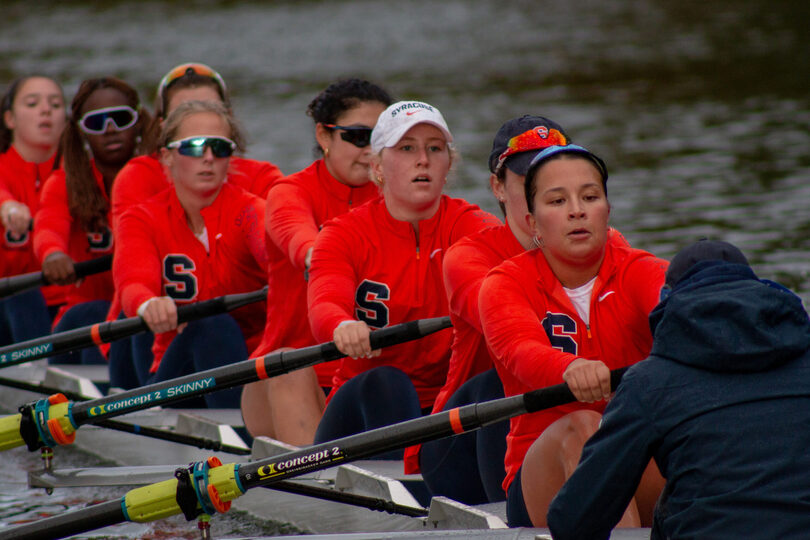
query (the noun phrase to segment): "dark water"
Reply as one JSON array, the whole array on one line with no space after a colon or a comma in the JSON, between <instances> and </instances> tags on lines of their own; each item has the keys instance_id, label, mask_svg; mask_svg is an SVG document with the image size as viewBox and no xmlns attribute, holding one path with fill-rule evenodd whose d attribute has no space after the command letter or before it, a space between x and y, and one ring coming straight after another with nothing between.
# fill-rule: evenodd
<instances>
[{"instance_id":1,"label":"dark water","mask_svg":"<svg viewBox=\"0 0 810 540\"><path fill-rule=\"evenodd\" d=\"M71 95L82 78L107 74L122 76L140 89L145 101L152 101L157 80L173 65L188 60L205 61L220 70L233 92L236 111L251 137L249 156L272 161L289 174L311 162L312 125L303 112L310 98L338 77L360 75L384 84L398 97L419 98L438 106L447 118L463 157L451 192L495 210L487 185L486 158L495 129L507 118L526 113L544 114L560 122L575 139L603 156L611 169L610 192L614 223L633 244L668 258L683 244L704 234L740 244L762 276L778 279L810 299L810 213L805 210L810 191L805 181L810 165L810 34L806 30L810 7L804 0L688 0L676 2L633 0L559 2L454 0L441 2L216 2L5 2L0 27L0 82L31 71L55 75Z\"/></svg>"},{"instance_id":2,"label":"dark water","mask_svg":"<svg viewBox=\"0 0 810 540\"><path fill-rule=\"evenodd\" d=\"M113 73L129 81L151 102L157 82L170 67L184 61L204 61L220 71L232 90L236 112L250 136L249 156L277 163L287 174L303 168L312 160L312 124L303 112L310 99L329 82L344 76L363 76L386 85L397 98L419 98L439 107L447 119L463 157L451 191L493 211L497 210L487 186L486 158L495 129L507 118L527 113L546 115L560 122L575 140L605 157L611 172L612 222L634 245L668 258L681 246L703 235L739 244L761 276L779 280L810 300L810 78L810 4L804 0L683 0L676 2L645 0L585 0L566 2L449 0L441 2L328 1L272 2L189 1L181 2L3 2L0 24L0 84L22 73L41 72L61 79L70 97L83 78Z\"/></svg>"}]
</instances>

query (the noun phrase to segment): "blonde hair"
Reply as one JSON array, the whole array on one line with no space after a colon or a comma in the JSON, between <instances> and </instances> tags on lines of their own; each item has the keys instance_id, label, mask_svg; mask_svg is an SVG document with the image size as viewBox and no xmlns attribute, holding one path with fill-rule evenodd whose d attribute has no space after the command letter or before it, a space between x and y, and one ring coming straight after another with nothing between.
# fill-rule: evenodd
<instances>
[{"instance_id":1,"label":"blonde hair","mask_svg":"<svg viewBox=\"0 0 810 540\"><path fill-rule=\"evenodd\" d=\"M229 109L222 103L207 101L189 101L181 104L169 114L164 123L158 141L158 148L164 148L168 143L173 141L180 127L185 119L195 114L202 113L213 113L217 115L225 121L229 128L230 133L229 137L237 146L238 152L244 152L244 138L239 127Z\"/></svg>"}]
</instances>

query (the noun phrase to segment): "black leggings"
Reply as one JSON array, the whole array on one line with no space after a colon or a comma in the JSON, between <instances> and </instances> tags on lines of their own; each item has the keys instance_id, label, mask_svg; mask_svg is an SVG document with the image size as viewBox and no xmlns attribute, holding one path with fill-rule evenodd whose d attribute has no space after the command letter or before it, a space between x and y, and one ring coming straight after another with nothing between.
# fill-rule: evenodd
<instances>
[{"instance_id":1,"label":"black leggings","mask_svg":"<svg viewBox=\"0 0 810 540\"><path fill-rule=\"evenodd\" d=\"M399 369L389 366L380 366L359 374L342 385L335 393L327 407L316 431L314 442L318 444L384 426L420 417L422 413L418 395L409 377ZM373 459L403 459L403 448L375 456Z\"/></svg>"},{"instance_id":2,"label":"black leggings","mask_svg":"<svg viewBox=\"0 0 810 540\"><path fill-rule=\"evenodd\" d=\"M475 431L424 443L420 453L420 466L424 480L434 496L445 496L467 504L479 504L502 501L506 498L502 486L505 475L504 460L506 449L506 436L509 431L509 421L505 420ZM504 397L503 387L495 370L491 369L468 380L451 396L443 410L470 404Z\"/></svg>"},{"instance_id":3,"label":"black leggings","mask_svg":"<svg viewBox=\"0 0 810 540\"><path fill-rule=\"evenodd\" d=\"M533 527L525 502L522 491L522 466L518 471L514 479L508 488L507 505L507 522L509 527Z\"/></svg>"}]
</instances>

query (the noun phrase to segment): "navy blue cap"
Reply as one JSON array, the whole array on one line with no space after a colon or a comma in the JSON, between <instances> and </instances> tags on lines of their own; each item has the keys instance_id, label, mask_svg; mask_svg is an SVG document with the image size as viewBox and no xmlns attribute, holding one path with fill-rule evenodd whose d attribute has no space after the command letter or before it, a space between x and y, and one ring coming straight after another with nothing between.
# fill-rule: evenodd
<instances>
[{"instance_id":1,"label":"navy blue cap","mask_svg":"<svg viewBox=\"0 0 810 540\"><path fill-rule=\"evenodd\" d=\"M702 261L719 260L750 266L746 257L737 247L727 242L710 240L703 238L682 249L673 258L666 273L666 285L672 289L691 267Z\"/></svg>"},{"instance_id":2,"label":"navy blue cap","mask_svg":"<svg viewBox=\"0 0 810 540\"><path fill-rule=\"evenodd\" d=\"M510 141L514 138L528 132L535 131L537 135L536 145L527 140L524 145L511 147L511 152L505 156L502 164L518 175L524 176L532 160L542 149L554 144L570 143L570 139L560 125L550 119L540 116L526 115L509 120L502 125L495 136L489 159L489 169L494 174L501 163L501 156L510 149ZM547 145L542 143L547 141Z\"/></svg>"}]
</instances>

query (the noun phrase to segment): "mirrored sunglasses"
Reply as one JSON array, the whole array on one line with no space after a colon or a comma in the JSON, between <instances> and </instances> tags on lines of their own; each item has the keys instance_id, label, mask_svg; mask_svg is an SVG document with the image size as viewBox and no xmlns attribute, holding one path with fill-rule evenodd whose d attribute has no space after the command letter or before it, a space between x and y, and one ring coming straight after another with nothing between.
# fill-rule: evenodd
<instances>
[{"instance_id":1,"label":"mirrored sunglasses","mask_svg":"<svg viewBox=\"0 0 810 540\"><path fill-rule=\"evenodd\" d=\"M123 131L133 126L138 120L139 116L136 110L128 106L116 106L89 111L81 117L78 123L79 128L86 133L91 134L104 134L111 122L114 131Z\"/></svg>"},{"instance_id":2,"label":"mirrored sunglasses","mask_svg":"<svg viewBox=\"0 0 810 540\"><path fill-rule=\"evenodd\" d=\"M343 126L331 124L324 124L324 127L333 130L339 130L341 131L340 135L341 139L354 145L359 148L363 148L369 145L370 143L372 128L361 126Z\"/></svg>"},{"instance_id":3,"label":"mirrored sunglasses","mask_svg":"<svg viewBox=\"0 0 810 540\"><path fill-rule=\"evenodd\" d=\"M556 129L550 129L544 126L538 126L513 137L508 141L506 150L503 151L498 158L498 162L495 171L499 171L508 157L517 153L548 148L552 146L563 146L567 145L569 141L566 136Z\"/></svg>"},{"instance_id":4,"label":"mirrored sunglasses","mask_svg":"<svg viewBox=\"0 0 810 540\"><path fill-rule=\"evenodd\" d=\"M179 154L191 157L203 157L206 148L210 148L214 157L221 158L230 157L237 147L236 143L228 138L216 136L194 136L168 143L166 147L170 149L177 149Z\"/></svg>"},{"instance_id":5,"label":"mirrored sunglasses","mask_svg":"<svg viewBox=\"0 0 810 540\"><path fill-rule=\"evenodd\" d=\"M168 72L161 80L159 84L157 93L159 100L163 100L163 94L168 86L169 86L176 80L190 73L214 79L219 86L223 96L227 95L227 88L223 79L217 72L207 65L199 63L186 63L177 66Z\"/></svg>"}]
</instances>

